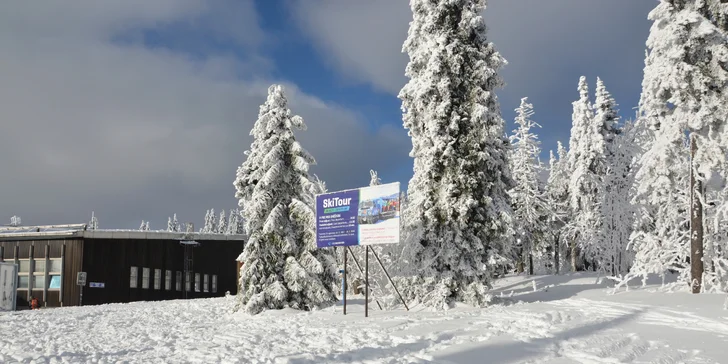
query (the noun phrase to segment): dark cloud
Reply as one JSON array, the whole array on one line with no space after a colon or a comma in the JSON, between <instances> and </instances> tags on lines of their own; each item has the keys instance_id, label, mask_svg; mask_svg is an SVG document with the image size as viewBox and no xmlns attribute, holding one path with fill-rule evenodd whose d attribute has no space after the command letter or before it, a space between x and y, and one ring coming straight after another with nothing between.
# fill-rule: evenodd
<instances>
[{"instance_id":1,"label":"dark cloud","mask_svg":"<svg viewBox=\"0 0 728 364\"><path fill-rule=\"evenodd\" d=\"M243 152L251 143L249 133L270 83L277 81L266 76L270 61L259 55L242 60L221 54L192 55L175 48L154 47L132 36L119 43L118 35L142 34L141 30L190 24L187 31L223 35L253 56L263 36L250 1L233 1L237 15L245 14L244 20L218 16L225 13L225 2L129 1L100 5L96 1L63 2L58 1L35 5L27 1L6 4L0 14L0 108L3 126L0 131L0 224L7 223L13 214L22 216L24 224L87 222L93 209L104 228L137 228L142 219L151 221L152 229L166 228L166 218L176 212L180 220L200 223L207 208L231 208L236 205L232 184L237 166L244 160ZM368 166L386 157L383 151L400 148L407 144L383 130L371 131L356 113L302 93L293 85L287 85L293 110L305 118L310 130L299 133L302 142L320 162L314 170L332 186L344 186L367 177Z\"/></svg>"}]
</instances>

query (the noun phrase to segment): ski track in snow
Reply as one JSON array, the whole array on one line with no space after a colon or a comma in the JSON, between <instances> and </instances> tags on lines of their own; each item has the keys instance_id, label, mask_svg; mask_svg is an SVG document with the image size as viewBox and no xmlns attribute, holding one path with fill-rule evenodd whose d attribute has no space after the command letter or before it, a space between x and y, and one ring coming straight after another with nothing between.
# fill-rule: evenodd
<instances>
[{"instance_id":1,"label":"ski track in snow","mask_svg":"<svg viewBox=\"0 0 728 364\"><path fill-rule=\"evenodd\" d=\"M495 305L485 309L458 307L448 312L437 312L416 308L409 312L371 310L369 319L363 318L363 305L353 302L348 315L342 316L341 306L310 313L302 313L291 310L271 311L255 316L231 312L235 298L228 298L122 304L27 311L0 314L0 363L286 363L296 364L353 362L358 363L706 363L718 363L728 347L728 320L718 316L714 319L693 312L647 304L576 297L541 302ZM719 346L707 353L701 342Z\"/></svg>"}]
</instances>

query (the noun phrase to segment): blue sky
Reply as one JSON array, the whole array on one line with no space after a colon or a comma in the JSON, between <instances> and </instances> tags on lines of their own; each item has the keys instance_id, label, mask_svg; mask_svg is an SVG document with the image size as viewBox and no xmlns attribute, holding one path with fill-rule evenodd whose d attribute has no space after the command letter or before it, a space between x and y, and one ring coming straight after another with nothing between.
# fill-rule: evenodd
<instances>
[{"instance_id":1,"label":"blue sky","mask_svg":"<svg viewBox=\"0 0 728 364\"><path fill-rule=\"evenodd\" d=\"M16 213L28 224L87 222L94 210L102 228L136 228L142 219L151 221L151 228L165 228L167 216L177 213L181 220L200 224L207 208L235 208L232 181L250 141L249 133L269 84L279 82L287 88L293 111L303 116L310 128L298 137L320 163L312 169L334 189L354 188L368 183L370 169L377 169L384 182L401 181L405 187L412 173L409 139L401 125L400 101L395 96L403 84L407 57L400 52L411 16L406 0L220 0L197 2L131 0L103 3L88 0L69 3L55 0L41 6L30 2L14 2L0 17L0 51L7 55L0 63L0 109L4 110L5 132L0 134L0 170L5 171L0 196L0 223ZM578 97L576 87L580 75L587 75L592 95L597 76L601 76L627 118L639 99L645 44L649 29L648 12L658 3L653 0L490 0L485 15L491 38L510 64L500 72L508 85L498 93L508 132L521 97L528 96L534 105L545 159L558 140L568 143L572 101Z\"/></svg>"}]
</instances>

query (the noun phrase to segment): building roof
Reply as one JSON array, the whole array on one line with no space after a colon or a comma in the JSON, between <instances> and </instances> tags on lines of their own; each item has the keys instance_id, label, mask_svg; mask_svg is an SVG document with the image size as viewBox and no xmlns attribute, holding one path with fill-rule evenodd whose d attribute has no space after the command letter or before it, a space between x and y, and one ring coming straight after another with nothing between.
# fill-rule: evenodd
<instances>
[{"instance_id":1,"label":"building roof","mask_svg":"<svg viewBox=\"0 0 728 364\"><path fill-rule=\"evenodd\" d=\"M247 239L246 235L236 234L230 235L194 232L190 233L184 232L172 232L161 230L149 230L145 231L137 230L120 230L104 229L88 230L86 224L70 224L66 225L22 226L0 227L0 241L33 240L46 240L79 238L94 239L138 239L161 240L199 240L238 241Z\"/></svg>"}]
</instances>

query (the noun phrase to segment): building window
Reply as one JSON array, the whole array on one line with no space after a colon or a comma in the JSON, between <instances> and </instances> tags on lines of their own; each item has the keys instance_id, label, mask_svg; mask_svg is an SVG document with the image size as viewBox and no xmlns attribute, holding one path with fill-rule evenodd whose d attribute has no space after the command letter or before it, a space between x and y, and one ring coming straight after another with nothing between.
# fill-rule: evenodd
<instances>
[{"instance_id":1,"label":"building window","mask_svg":"<svg viewBox=\"0 0 728 364\"><path fill-rule=\"evenodd\" d=\"M62 259L50 259L48 272L52 274L54 273L60 275L62 272Z\"/></svg>"},{"instance_id":2,"label":"building window","mask_svg":"<svg viewBox=\"0 0 728 364\"><path fill-rule=\"evenodd\" d=\"M51 290L59 290L61 287L61 275L50 275L49 278L50 278L49 283L48 289Z\"/></svg>"},{"instance_id":3,"label":"building window","mask_svg":"<svg viewBox=\"0 0 728 364\"><path fill-rule=\"evenodd\" d=\"M31 268L29 259L18 259L18 284L17 288L19 289L26 290L30 288L30 268Z\"/></svg>"},{"instance_id":4,"label":"building window","mask_svg":"<svg viewBox=\"0 0 728 364\"><path fill-rule=\"evenodd\" d=\"M208 274L204 274L203 279L203 291L205 292L209 292L209 276Z\"/></svg>"},{"instance_id":5,"label":"building window","mask_svg":"<svg viewBox=\"0 0 728 364\"><path fill-rule=\"evenodd\" d=\"M212 275L212 283L211 281L212 287L212 293L217 293L217 275Z\"/></svg>"},{"instance_id":6,"label":"building window","mask_svg":"<svg viewBox=\"0 0 728 364\"><path fill-rule=\"evenodd\" d=\"M195 292L200 292L200 275L201 274L197 273L195 275Z\"/></svg>"},{"instance_id":7,"label":"building window","mask_svg":"<svg viewBox=\"0 0 728 364\"><path fill-rule=\"evenodd\" d=\"M34 275L36 273L45 274L46 262L45 260L34 260L34 271L33 269ZM35 284L34 287L36 287Z\"/></svg>"},{"instance_id":8,"label":"building window","mask_svg":"<svg viewBox=\"0 0 728 364\"><path fill-rule=\"evenodd\" d=\"M19 274L28 274L30 271L30 260L28 259L20 259L19 261L18 259L19 271L18 269Z\"/></svg>"},{"instance_id":9,"label":"building window","mask_svg":"<svg viewBox=\"0 0 728 364\"><path fill-rule=\"evenodd\" d=\"M191 290L191 272L186 272L185 277L185 290L188 292L192 291Z\"/></svg>"},{"instance_id":10,"label":"building window","mask_svg":"<svg viewBox=\"0 0 728 364\"><path fill-rule=\"evenodd\" d=\"M142 289L147 289L149 288L150 268L144 267L143 266L142 277Z\"/></svg>"},{"instance_id":11,"label":"building window","mask_svg":"<svg viewBox=\"0 0 728 364\"><path fill-rule=\"evenodd\" d=\"M46 284L45 275L34 275L33 278L33 284L32 289L35 290L44 290Z\"/></svg>"},{"instance_id":12,"label":"building window","mask_svg":"<svg viewBox=\"0 0 728 364\"><path fill-rule=\"evenodd\" d=\"M130 288L137 288L138 286L138 268L134 266L132 266L130 270Z\"/></svg>"},{"instance_id":13,"label":"building window","mask_svg":"<svg viewBox=\"0 0 728 364\"><path fill-rule=\"evenodd\" d=\"M165 275L165 290L169 291L170 290L171 290L172 275L172 271L170 270L166 270Z\"/></svg>"},{"instance_id":14,"label":"building window","mask_svg":"<svg viewBox=\"0 0 728 364\"><path fill-rule=\"evenodd\" d=\"M160 290L161 288L161 269L155 269L154 282L154 289L156 290Z\"/></svg>"},{"instance_id":15,"label":"building window","mask_svg":"<svg viewBox=\"0 0 728 364\"><path fill-rule=\"evenodd\" d=\"M176 282L175 280L176 291L182 291L182 273L181 271L177 271L176 274Z\"/></svg>"}]
</instances>

